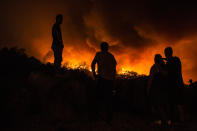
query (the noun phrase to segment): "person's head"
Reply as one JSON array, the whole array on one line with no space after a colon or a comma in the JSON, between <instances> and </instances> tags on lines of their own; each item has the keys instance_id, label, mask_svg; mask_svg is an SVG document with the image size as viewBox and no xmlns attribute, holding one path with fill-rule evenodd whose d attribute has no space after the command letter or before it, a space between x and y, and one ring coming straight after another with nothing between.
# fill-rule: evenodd
<instances>
[{"instance_id":1,"label":"person's head","mask_svg":"<svg viewBox=\"0 0 197 131\"><path fill-rule=\"evenodd\" d=\"M157 64L163 64L163 60L161 55L160 54L156 54L154 60L156 65Z\"/></svg>"},{"instance_id":2,"label":"person's head","mask_svg":"<svg viewBox=\"0 0 197 131\"><path fill-rule=\"evenodd\" d=\"M100 45L101 51L106 52L108 51L109 46L107 42L102 42Z\"/></svg>"},{"instance_id":3,"label":"person's head","mask_svg":"<svg viewBox=\"0 0 197 131\"><path fill-rule=\"evenodd\" d=\"M63 15L62 14L58 14L56 17L56 23L58 24L62 24L63 19Z\"/></svg>"},{"instance_id":4,"label":"person's head","mask_svg":"<svg viewBox=\"0 0 197 131\"><path fill-rule=\"evenodd\" d=\"M166 50L164 52L167 59L172 57L173 53L172 47L168 47L164 49Z\"/></svg>"}]
</instances>

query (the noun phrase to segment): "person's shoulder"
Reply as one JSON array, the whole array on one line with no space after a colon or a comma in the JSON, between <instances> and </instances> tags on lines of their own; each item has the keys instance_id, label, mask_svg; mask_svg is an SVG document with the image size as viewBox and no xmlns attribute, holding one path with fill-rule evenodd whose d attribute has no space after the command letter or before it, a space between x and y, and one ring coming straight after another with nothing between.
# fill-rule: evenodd
<instances>
[{"instance_id":1,"label":"person's shoulder","mask_svg":"<svg viewBox=\"0 0 197 131\"><path fill-rule=\"evenodd\" d=\"M176 60L180 60L180 58L176 56L174 56L173 59Z\"/></svg>"},{"instance_id":2,"label":"person's shoulder","mask_svg":"<svg viewBox=\"0 0 197 131\"><path fill-rule=\"evenodd\" d=\"M174 56L173 59L175 62L180 62L180 58L176 56Z\"/></svg>"},{"instance_id":3,"label":"person's shoulder","mask_svg":"<svg viewBox=\"0 0 197 131\"><path fill-rule=\"evenodd\" d=\"M56 28L56 24L53 24L52 29L55 29Z\"/></svg>"},{"instance_id":4,"label":"person's shoulder","mask_svg":"<svg viewBox=\"0 0 197 131\"><path fill-rule=\"evenodd\" d=\"M151 67L151 71L152 70L156 68L156 65L154 63Z\"/></svg>"},{"instance_id":5,"label":"person's shoulder","mask_svg":"<svg viewBox=\"0 0 197 131\"><path fill-rule=\"evenodd\" d=\"M53 23L53 27L57 26L56 22L54 25Z\"/></svg>"},{"instance_id":6,"label":"person's shoulder","mask_svg":"<svg viewBox=\"0 0 197 131\"><path fill-rule=\"evenodd\" d=\"M153 64L150 69L150 72L153 73L154 73L156 69L156 65L154 64Z\"/></svg>"},{"instance_id":7,"label":"person's shoulder","mask_svg":"<svg viewBox=\"0 0 197 131\"><path fill-rule=\"evenodd\" d=\"M96 52L96 56L99 55L101 55L101 52Z\"/></svg>"},{"instance_id":8,"label":"person's shoulder","mask_svg":"<svg viewBox=\"0 0 197 131\"><path fill-rule=\"evenodd\" d=\"M95 57L97 58L101 56L101 52L96 52Z\"/></svg>"},{"instance_id":9,"label":"person's shoulder","mask_svg":"<svg viewBox=\"0 0 197 131\"><path fill-rule=\"evenodd\" d=\"M109 56L114 57L114 55L112 53L108 52L107 52Z\"/></svg>"},{"instance_id":10,"label":"person's shoulder","mask_svg":"<svg viewBox=\"0 0 197 131\"><path fill-rule=\"evenodd\" d=\"M58 28L59 26L59 25L55 23L54 25L53 23L53 28Z\"/></svg>"}]
</instances>

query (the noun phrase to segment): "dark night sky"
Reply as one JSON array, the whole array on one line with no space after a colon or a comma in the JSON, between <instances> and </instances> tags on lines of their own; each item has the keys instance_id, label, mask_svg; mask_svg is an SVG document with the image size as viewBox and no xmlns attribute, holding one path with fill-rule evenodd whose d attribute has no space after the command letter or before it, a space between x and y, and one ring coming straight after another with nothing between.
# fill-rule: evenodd
<instances>
[{"instance_id":1,"label":"dark night sky","mask_svg":"<svg viewBox=\"0 0 197 131\"><path fill-rule=\"evenodd\" d=\"M161 53L163 56L163 51L165 47L171 45L174 49L175 55L179 56L182 60L183 64L183 72L185 80L186 81L190 78L197 80L197 63L196 59L197 53L196 40L197 20L197 11L196 4L188 1L183 2L176 0L125 0L52 0L1 0L0 3L0 14L1 18L0 25L0 47L7 46L9 47L14 46L25 48L28 54L36 56L39 60L50 57L51 36L51 26L53 25L56 14L61 13L64 15L64 21L62 26L63 38L65 46L64 53L64 62L76 62L79 55L84 53L83 57L80 55L80 59L88 63L89 63L97 50L101 41L105 41L109 42L111 46L111 50L116 56L120 66L119 68L126 67L126 68L135 70L140 73L148 74L149 69L153 62L154 53ZM144 67L144 63L146 63L147 67Z\"/></svg>"}]
</instances>

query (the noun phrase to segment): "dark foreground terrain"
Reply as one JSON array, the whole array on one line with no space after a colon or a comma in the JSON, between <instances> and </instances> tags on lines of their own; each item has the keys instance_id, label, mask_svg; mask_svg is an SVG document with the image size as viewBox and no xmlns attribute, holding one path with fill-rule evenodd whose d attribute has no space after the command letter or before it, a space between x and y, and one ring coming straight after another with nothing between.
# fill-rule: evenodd
<instances>
[{"instance_id":1,"label":"dark foreground terrain","mask_svg":"<svg viewBox=\"0 0 197 131\"><path fill-rule=\"evenodd\" d=\"M22 49L11 48L11 49L5 48L0 50L0 58L1 62L0 67L1 82L0 101L1 105L0 112L1 125L0 130L4 131L82 131L106 131L110 130L117 131L151 131L158 130L197 131L197 123L196 114L197 108L196 104L197 96L197 87L184 88L185 102L185 108L187 119L184 123L174 125L170 128L165 128L153 127L151 124L152 118L149 101L146 95L146 90L147 76L140 76L135 73L131 72L129 76L123 75L124 76L119 76L115 82L115 86L117 91L114 97L114 118L111 126L105 122L105 113L101 111L99 119L93 121L89 117L93 101L92 97L94 97L96 81L91 78L91 73L86 70L69 70L63 67L58 74L56 74L52 64L43 64L33 57L27 57Z\"/></svg>"}]
</instances>

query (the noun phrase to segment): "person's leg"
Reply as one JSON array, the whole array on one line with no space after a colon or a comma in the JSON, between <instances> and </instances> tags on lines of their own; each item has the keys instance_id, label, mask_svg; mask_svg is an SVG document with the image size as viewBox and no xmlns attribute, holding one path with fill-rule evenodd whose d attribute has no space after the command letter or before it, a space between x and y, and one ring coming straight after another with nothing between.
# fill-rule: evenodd
<instances>
[{"instance_id":1,"label":"person's leg","mask_svg":"<svg viewBox=\"0 0 197 131\"><path fill-rule=\"evenodd\" d=\"M184 104L184 89L183 88L179 88L177 92L178 92L178 97L179 95L177 102L178 117L178 118L182 123L185 119L185 115Z\"/></svg>"},{"instance_id":2,"label":"person's leg","mask_svg":"<svg viewBox=\"0 0 197 131\"><path fill-rule=\"evenodd\" d=\"M59 52L60 58L60 68L61 66L61 65L63 58L62 56L63 50L62 46L60 49L60 54Z\"/></svg>"},{"instance_id":3,"label":"person's leg","mask_svg":"<svg viewBox=\"0 0 197 131\"><path fill-rule=\"evenodd\" d=\"M107 120L108 123L111 123L113 118L113 91L112 93L113 85L113 81L111 80L107 80L106 83L106 96L107 94L106 99L106 106Z\"/></svg>"},{"instance_id":4,"label":"person's leg","mask_svg":"<svg viewBox=\"0 0 197 131\"><path fill-rule=\"evenodd\" d=\"M162 114L163 116L162 112L163 114L162 109L160 106L160 105L155 103L154 105L154 109L152 115L153 113L153 124L152 122L153 126L161 126L162 122Z\"/></svg>"},{"instance_id":5,"label":"person's leg","mask_svg":"<svg viewBox=\"0 0 197 131\"><path fill-rule=\"evenodd\" d=\"M62 56L62 48L60 46L57 50L57 68L60 69L61 68Z\"/></svg>"},{"instance_id":6,"label":"person's leg","mask_svg":"<svg viewBox=\"0 0 197 131\"><path fill-rule=\"evenodd\" d=\"M177 113L176 100L177 99L176 96L177 98L176 92L174 88L174 85L172 84L169 89L168 94L169 95L168 99L169 107L168 105L169 113L169 121L170 119L173 124L176 120Z\"/></svg>"},{"instance_id":7,"label":"person's leg","mask_svg":"<svg viewBox=\"0 0 197 131\"><path fill-rule=\"evenodd\" d=\"M175 121L176 116L175 118L175 112L176 108L175 110L175 104L171 103L169 107L169 117L172 122L176 122Z\"/></svg>"},{"instance_id":8,"label":"person's leg","mask_svg":"<svg viewBox=\"0 0 197 131\"><path fill-rule=\"evenodd\" d=\"M167 102L165 106L166 118L168 126L171 126L172 122L172 120L170 108L170 104L168 103Z\"/></svg>"},{"instance_id":9,"label":"person's leg","mask_svg":"<svg viewBox=\"0 0 197 131\"><path fill-rule=\"evenodd\" d=\"M58 57L57 48L53 48L54 56L54 66L57 67L58 63Z\"/></svg>"},{"instance_id":10,"label":"person's leg","mask_svg":"<svg viewBox=\"0 0 197 131\"><path fill-rule=\"evenodd\" d=\"M103 82L104 81L100 78L99 77L96 81L96 86L94 91L92 92L93 94L90 101L91 101L91 105L90 112L89 111L91 119L95 120L98 119L99 115L100 108L101 102L101 92L102 94L101 90Z\"/></svg>"},{"instance_id":11,"label":"person's leg","mask_svg":"<svg viewBox=\"0 0 197 131\"><path fill-rule=\"evenodd\" d=\"M163 127L164 126L167 126L168 122L167 117L167 110L165 105L159 105L159 110L160 118L162 122Z\"/></svg>"},{"instance_id":12,"label":"person's leg","mask_svg":"<svg viewBox=\"0 0 197 131\"><path fill-rule=\"evenodd\" d=\"M178 117L180 118L178 118L182 123L185 119L184 106L180 104L178 106L177 104L178 112Z\"/></svg>"}]
</instances>

